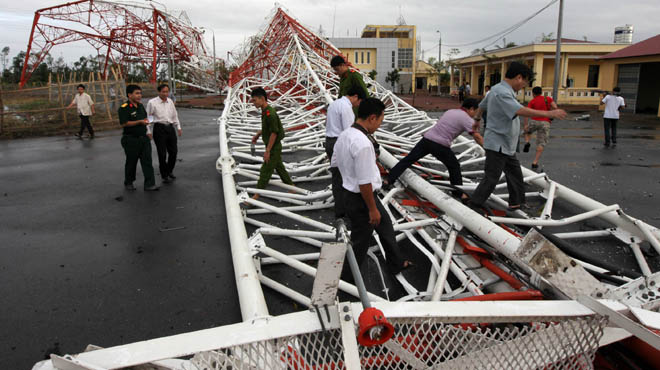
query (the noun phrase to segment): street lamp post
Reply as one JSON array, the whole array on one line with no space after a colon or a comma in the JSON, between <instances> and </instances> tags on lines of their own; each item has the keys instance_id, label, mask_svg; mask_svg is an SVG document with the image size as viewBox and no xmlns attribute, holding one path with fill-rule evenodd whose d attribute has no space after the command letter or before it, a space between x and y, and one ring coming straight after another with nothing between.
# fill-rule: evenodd
<instances>
[{"instance_id":1,"label":"street lamp post","mask_svg":"<svg viewBox=\"0 0 660 370\"><path fill-rule=\"evenodd\" d=\"M441 53L441 49L442 41L441 34L440 30L435 31L439 34L438 57L438 61L440 68L437 72L438 72L437 81L437 94L440 95L440 87L441 75L440 77L441 71L442 62Z\"/></svg>"}]
</instances>

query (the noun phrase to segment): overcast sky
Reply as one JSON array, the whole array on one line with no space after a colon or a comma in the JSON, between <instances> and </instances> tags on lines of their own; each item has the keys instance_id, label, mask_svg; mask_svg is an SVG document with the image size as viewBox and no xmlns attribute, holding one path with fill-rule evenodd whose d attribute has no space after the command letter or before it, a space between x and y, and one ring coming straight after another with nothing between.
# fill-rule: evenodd
<instances>
[{"instance_id":1,"label":"overcast sky","mask_svg":"<svg viewBox=\"0 0 660 370\"><path fill-rule=\"evenodd\" d=\"M418 37L421 41L425 59L437 55L438 30L442 31L443 45L443 60L450 44L461 44L479 40L511 26L546 5L551 0L493 0L449 1L443 0L427 1L409 0L405 2L388 0L376 1L339 0L335 1L301 0L280 1L291 14L316 31L322 26L326 36L331 36L335 9L334 33L336 37L354 36L367 24L395 24L400 13L408 24L418 26ZM660 2L656 0L565 0L564 37L581 39L585 36L591 41L612 42L614 26L634 24L633 42L640 41L660 33ZM217 55L223 57L247 37L255 33L276 3L268 1L248 0L221 1L217 0L160 0L171 11L184 9L195 26L212 28L215 32ZM12 55L26 48L35 9L61 4L66 1L22 0L0 0L0 47L10 46ZM506 42L526 43L531 42L542 33L556 33L558 8L558 2L531 21L506 37ZM51 52L54 57L64 56L67 61L75 60L81 55L90 54L93 50L83 42L66 46L56 46ZM489 43L482 43L461 48L464 55ZM211 46L211 34L207 32L207 45Z\"/></svg>"}]
</instances>

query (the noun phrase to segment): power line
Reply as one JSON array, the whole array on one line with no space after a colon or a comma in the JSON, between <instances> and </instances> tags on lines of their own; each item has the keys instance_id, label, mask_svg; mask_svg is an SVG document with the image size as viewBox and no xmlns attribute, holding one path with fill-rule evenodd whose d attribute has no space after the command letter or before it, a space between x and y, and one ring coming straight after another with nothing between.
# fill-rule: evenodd
<instances>
[{"instance_id":1,"label":"power line","mask_svg":"<svg viewBox=\"0 0 660 370\"><path fill-rule=\"evenodd\" d=\"M540 9L529 16L509 27L501 31L491 35L487 37L473 42L460 44L443 44L443 46L452 47L462 47L474 45L489 41L495 39L493 42L483 47L484 48L492 45L504 37L518 29L525 24L545 10L551 6L559 0L552 0L546 5ZM439 46L435 44L435 46L423 51L426 52L433 50Z\"/></svg>"}]
</instances>

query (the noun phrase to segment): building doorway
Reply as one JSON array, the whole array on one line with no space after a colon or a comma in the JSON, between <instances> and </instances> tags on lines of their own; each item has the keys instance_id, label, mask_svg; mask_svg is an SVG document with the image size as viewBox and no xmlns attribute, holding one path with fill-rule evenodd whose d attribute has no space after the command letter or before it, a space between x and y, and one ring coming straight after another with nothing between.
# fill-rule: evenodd
<instances>
[{"instance_id":1,"label":"building doorway","mask_svg":"<svg viewBox=\"0 0 660 370\"><path fill-rule=\"evenodd\" d=\"M660 87L657 83L660 79L660 62L653 62L651 63L629 64L619 65L619 70L617 82L617 86L621 89L621 96L625 99L626 105L625 112L637 113L658 114L658 106L660 99Z\"/></svg>"}]
</instances>

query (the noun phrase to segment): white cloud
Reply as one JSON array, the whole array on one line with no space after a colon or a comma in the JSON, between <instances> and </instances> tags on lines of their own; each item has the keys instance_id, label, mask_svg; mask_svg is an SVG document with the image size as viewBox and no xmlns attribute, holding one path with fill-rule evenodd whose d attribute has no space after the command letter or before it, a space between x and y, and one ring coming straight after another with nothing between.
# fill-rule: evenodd
<instances>
[{"instance_id":1,"label":"white cloud","mask_svg":"<svg viewBox=\"0 0 660 370\"><path fill-rule=\"evenodd\" d=\"M412 0L401 2L392 0L372 1L347 1L290 0L282 3L300 21L316 31L321 24L328 37L333 30L333 16L336 6L335 36L345 36L347 32L353 37L367 24L394 24L399 16L399 4L406 23L418 25L418 37L422 42L422 49L434 48L438 40L436 30L442 30L443 44L460 44L481 39L514 24L547 4L550 0L505 0L431 1ZM564 37L581 39L585 35L592 41L611 42L615 26L631 23L635 26L634 40L639 41L660 33L656 21L660 16L660 8L656 0L637 0L633 2L616 0L582 0L565 2ZM223 57L245 39L256 32L274 6L274 2L253 0L235 1L200 0L159 0L171 10L185 10L194 25L215 30L217 55ZM36 9L55 5L62 2L27 0L19 2L0 0L0 20L3 30L0 40L0 46L10 45L13 53L26 48L33 15ZM542 33L556 32L556 21L559 4L555 4L530 22L508 36L506 40L521 43L530 42ZM71 47L58 46L52 50L55 57L63 53L68 60L76 59L82 54L88 54L93 50L82 43ZM480 44L462 48L463 53L469 53L472 49L484 46ZM426 57L438 55L436 48L426 53ZM211 46L211 32L206 33L207 44ZM449 46L443 46L443 53L448 50Z\"/></svg>"}]
</instances>

